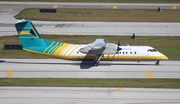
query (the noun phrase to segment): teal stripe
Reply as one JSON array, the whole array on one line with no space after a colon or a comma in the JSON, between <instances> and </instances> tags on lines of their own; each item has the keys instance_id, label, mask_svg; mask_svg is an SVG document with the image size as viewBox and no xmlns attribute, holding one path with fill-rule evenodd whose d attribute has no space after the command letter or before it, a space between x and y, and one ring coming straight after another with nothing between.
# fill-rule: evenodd
<instances>
[{"instance_id":1,"label":"teal stripe","mask_svg":"<svg viewBox=\"0 0 180 104\"><path fill-rule=\"evenodd\" d=\"M46 52L50 47L51 46L53 45L55 41L53 41L48 45L50 46L47 46L43 53L47 53Z\"/></svg>"},{"instance_id":2,"label":"teal stripe","mask_svg":"<svg viewBox=\"0 0 180 104\"><path fill-rule=\"evenodd\" d=\"M57 45L58 47L59 42L57 42L56 45L55 45L49 50L48 54L52 52L56 47Z\"/></svg>"},{"instance_id":3,"label":"teal stripe","mask_svg":"<svg viewBox=\"0 0 180 104\"><path fill-rule=\"evenodd\" d=\"M19 37L33 37L31 38L35 37L30 34L19 34Z\"/></svg>"},{"instance_id":4,"label":"teal stripe","mask_svg":"<svg viewBox=\"0 0 180 104\"><path fill-rule=\"evenodd\" d=\"M18 31L30 31L32 27L24 27L22 30L22 27L16 27Z\"/></svg>"},{"instance_id":5,"label":"teal stripe","mask_svg":"<svg viewBox=\"0 0 180 104\"><path fill-rule=\"evenodd\" d=\"M51 54L55 54L54 53L57 49L63 45L62 41L57 47L56 45L56 47L51 53Z\"/></svg>"},{"instance_id":6,"label":"teal stripe","mask_svg":"<svg viewBox=\"0 0 180 104\"><path fill-rule=\"evenodd\" d=\"M50 46L49 47L45 52L45 53L49 53L49 52L53 46L57 44L57 42L55 42Z\"/></svg>"}]
</instances>

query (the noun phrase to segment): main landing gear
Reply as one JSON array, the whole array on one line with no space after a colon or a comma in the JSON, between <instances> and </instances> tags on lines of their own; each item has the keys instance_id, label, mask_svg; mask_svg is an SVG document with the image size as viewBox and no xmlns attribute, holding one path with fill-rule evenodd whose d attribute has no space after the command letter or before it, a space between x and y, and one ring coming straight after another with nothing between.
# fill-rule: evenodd
<instances>
[{"instance_id":1,"label":"main landing gear","mask_svg":"<svg viewBox=\"0 0 180 104\"><path fill-rule=\"evenodd\" d=\"M155 64L155 65L159 65L159 61L160 63L159 59Z\"/></svg>"},{"instance_id":2,"label":"main landing gear","mask_svg":"<svg viewBox=\"0 0 180 104\"><path fill-rule=\"evenodd\" d=\"M97 54L95 60L94 59L94 64L92 65L97 66L98 66L101 58L102 56L102 54Z\"/></svg>"}]
</instances>

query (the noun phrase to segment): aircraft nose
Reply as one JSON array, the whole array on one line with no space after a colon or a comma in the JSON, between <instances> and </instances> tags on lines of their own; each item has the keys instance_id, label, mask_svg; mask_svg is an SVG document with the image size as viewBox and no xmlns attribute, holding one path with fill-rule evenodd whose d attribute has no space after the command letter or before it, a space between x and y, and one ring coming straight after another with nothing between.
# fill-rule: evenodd
<instances>
[{"instance_id":1,"label":"aircraft nose","mask_svg":"<svg viewBox=\"0 0 180 104\"><path fill-rule=\"evenodd\" d=\"M168 60L168 57L164 55L163 55L162 59L164 60Z\"/></svg>"}]
</instances>

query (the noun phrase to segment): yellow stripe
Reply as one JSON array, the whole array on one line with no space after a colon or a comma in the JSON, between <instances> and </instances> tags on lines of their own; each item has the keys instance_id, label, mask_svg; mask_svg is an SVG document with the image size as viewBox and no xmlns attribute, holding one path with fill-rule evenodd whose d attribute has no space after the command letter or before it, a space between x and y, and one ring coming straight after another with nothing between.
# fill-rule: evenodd
<instances>
[{"instance_id":1,"label":"yellow stripe","mask_svg":"<svg viewBox=\"0 0 180 104\"><path fill-rule=\"evenodd\" d=\"M58 46L54 49L53 50L51 53L52 53L56 50L58 50L56 49L60 47L62 43L60 43L59 46Z\"/></svg>"},{"instance_id":2,"label":"yellow stripe","mask_svg":"<svg viewBox=\"0 0 180 104\"><path fill-rule=\"evenodd\" d=\"M58 5L55 5L51 8L58 8Z\"/></svg>"},{"instance_id":3,"label":"yellow stripe","mask_svg":"<svg viewBox=\"0 0 180 104\"><path fill-rule=\"evenodd\" d=\"M33 27L32 29L35 34L37 38L38 36L35 30L34 29Z\"/></svg>"},{"instance_id":4,"label":"yellow stripe","mask_svg":"<svg viewBox=\"0 0 180 104\"><path fill-rule=\"evenodd\" d=\"M54 55L45 53L32 50L29 50L25 48L22 49L25 50L25 51L37 54L43 54L41 55L51 56L52 57Z\"/></svg>"},{"instance_id":5,"label":"yellow stripe","mask_svg":"<svg viewBox=\"0 0 180 104\"><path fill-rule=\"evenodd\" d=\"M116 89L112 91L114 92L119 92L123 90L123 88L116 88Z\"/></svg>"},{"instance_id":6,"label":"yellow stripe","mask_svg":"<svg viewBox=\"0 0 180 104\"><path fill-rule=\"evenodd\" d=\"M18 31L18 34L30 34L30 32L28 31Z\"/></svg>"},{"instance_id":7,"label":"yellow stripe","mask_svg":"<svg viewBox=\"0 0 180 104\"><path fill-rule=\"evenodd\" d=\"M63 49L59 55L60 55L64 54L64 50L65 51L70 47L73 45L69 44L68 46Z\"/></svg>"},{"instance_id":8,"label":"yellow stripe","mask_svg":"<svg viewBox=\"0 0 180 104\"><path fill-rule=\"evenodd\" d=\"M116 59L123 60L164 60L169 59L165 56L136 56L138 57L130 56L123 56L119 55L121 56L115 55L117 56L111 55L108 56L108 55L105 56L101 58L104 59L110 59L114 60L112 59L118 60Z\"/></svg>"},{"instance_id":9,"label":"yellow stripe","mask_svg":"<svg viewBox=\"0 0 180 104\"><path fill-rule=\"evenodd\" d=\"M37 37L21 37L23 36L19 37L20 38L39 38Z\"/></svg>"},{"instance_id":10,"label":"yellow stripe","mask_svg":"<svg viewBox=\"0 0 180 104\"><path fill-rule=\"evenodd\" d=\"M68 56L70 56L79 46L78 44L71 52Z\"/></svg>"},{"instance_id":11,"label":"yellow stripe","mask_svg":"<svg viewBox=\"0 0 180 104\"><path fill-rule=\"evenodd\" d=\"M153 76L152 72L145 72L146 76L149 78L154 78L154 74Z\"/></svg>"},{"instance_id":12,"label":"yellow stripe","mask_svg":"<svg viewBox=\"0 0 180 104\"><path fill-rule=\"evenodd\" d=\"M54 55L59 56L59 55L64 49L70 45L71 44L64 43L62 46L57 49L54 53Z\"/></svg>"},{"instance_id":13,"label":"yellow stripe","mask_svg":"<svg viewBox=\"0 0 180 104\"><path fill-rule=\"evenodd\" d=\"M13 77L14 76L13 72L9 70L10 71L6 71L6 75L10 77Z\"/></svg>"},{"instance_id":14,"label":"yellow stripe","mask_svg":"<svg viewBox=\"0 0 180 104\"><path fill-rule=\"evenodd\" d=\"M73 45L71 45L69 46L63 50L64 51L60 54L63 55L65 56L67 52L71 49L72 46L75 46Z\"/></svg>"},{"instance_id":15,"label":"yellow stripe","mask_svg":"<svg viewBox=\"0 0 180 104\"><path fill-rule=\"evenodd\" d=\"M47 49L51 47L54 43L56 41L53 41L44 51L43 53L45 53Z\"/></svg>"}]
</instances>

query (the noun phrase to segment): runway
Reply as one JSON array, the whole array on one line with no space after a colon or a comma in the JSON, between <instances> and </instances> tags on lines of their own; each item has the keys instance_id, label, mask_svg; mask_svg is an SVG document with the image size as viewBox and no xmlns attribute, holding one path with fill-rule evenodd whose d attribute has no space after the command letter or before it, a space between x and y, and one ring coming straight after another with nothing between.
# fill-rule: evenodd
<instances>
[{"instance_id":1,"label":"runway","mask_svg":"<svg viewBox=\"0 0 180 104\"><path fill-rule=\"evenodd\" d=\"M147 62L141 62L139 63L131 61L124 62L124 61L121 62L101 61L99 66L97 67L92 66L92 62L87 62L73 61L57 59L0 59L1 61L0 66L0 77L3 78L180 78L180 71L179 66L180 68L180 62L178 61L161 61L159 66L155 66L153 61Z\"/></svg>"},{"instance_id":2,"label":"runway","mask_svg":"<svg viewBox=\"0 0 180 104\"><path fill-rule=\"evenodd\" d=\"M180 31L179 26L180 28L180 23L162 23L138 22L58 22L32 21L40 34L47 34L66 35L115 35L132 36L133 32L134 33L138 36L180 36ZM17 33L14 26L15 22L13 23L0 23L0 35L3 36L16 35Z\"/></svg>"},{"instance_id":3,"label":"runway","mask_svg":"<svg viewBox=\"0 0 180 104\"><path fill-rule=\"evenodd\" d=\"M32 21L35 25L40 34L46 34L67 35L113 35L130 36L134 33L138 36L179 36L180 32L180 23L172 23L168 22L164 23L160 22L71 22L43 21ZM93 6L101 7L101 8L105 7L112 8L112 6L116 5L118 9L123 9L121 8L128 9L134 9L145 8L149 9L153 7L154 8L156 8L160 6L167 9L172 9L172 6L176 6L176 10L180 8L180 4L179 3L173 4L161 4L131 3L61 3L53 2L49 3L45 2L41 3L42 2L0 2L0 36L4 36L17 35L14 25L17 21L14 17L14 15L18 14L19 12L25 8L43 8L48 7L46 8L51 8L55 5L58 5L58 8L64 8L62 7L70 8L74 7L75 8L89 8L87 7L96 8Z\"/></svg>"},{"instance_id":4,"label":"runway","mask_svg":"<svg viewBox=\"0 0 180 104\"><path fill-rule=\"evenodd\" d=\"M81 8L98 9L158 9L156 8L161 7L163 9L180 9L180 3L80 3L64 2L0 2L1 5L4 6L12 6L16 7L31 8ZM55 5L57 6L54 6Z\"/></svg>"},{"instance_id":5,"label":"runway","mask_svg":"<svg viewBox=\"0 0 180 104\"><path fill-rule=\"evenodd\" d=\"M179 104L180 102L180 89L170 89L140 88L99 88L79 87L74 88L62 87L0 87L0 103L5 104L21 104L19 103L28 104L41 104L39 103L48 104L93 104L125 104L123 103L130 104L157 104L168 103Z\"/></svg>"}]
</instances>

